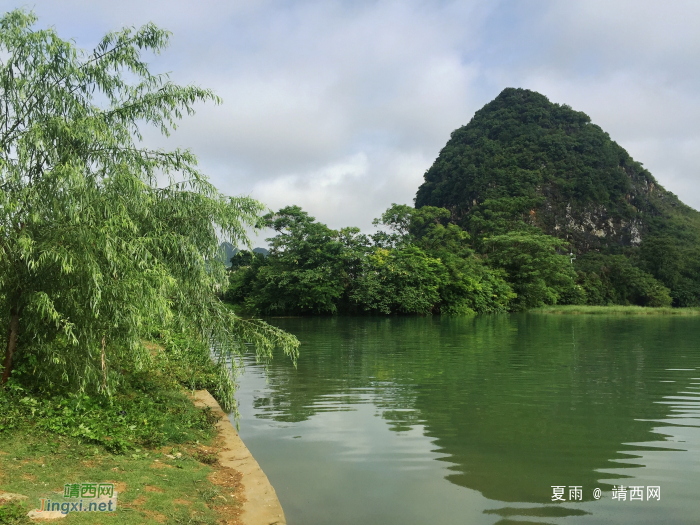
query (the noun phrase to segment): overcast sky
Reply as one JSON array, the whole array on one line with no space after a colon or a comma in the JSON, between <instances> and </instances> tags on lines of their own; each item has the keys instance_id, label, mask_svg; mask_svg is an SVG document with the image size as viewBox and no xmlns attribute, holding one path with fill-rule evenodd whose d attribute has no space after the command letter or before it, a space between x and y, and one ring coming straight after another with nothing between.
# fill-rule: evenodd
<instances>
[{"instance_id":1,"label":"overcast sky","mask_svg":"<svg viewBox=\"0 0 700 525\"><path fill-rule=\"evenodd\" d=\"M526 87L588 114L667 188L696 209L700 208L700 169L696 160L700 147L700 1L669 2L637 0L386 1L146 0L37 0L28 3L0 0L3 11L22 6L33 9L40 18L39 27L53 25L62 38L73 38L79 47L90 48L105 32L151 21L173 32L170 48L151 59L153 71L170 72L173 81L210 88L223 98L222 106L202 105L163 146L190 148L198 155L202 169L225 194L249 194L275 209L295 203L332 227L355 225L371 232L371 221L393 202L411 204L419 184L453 130L469 122L474 113L506 87ZM146 140L162 143L151 134Z\"/></svg>"}]
</instances>

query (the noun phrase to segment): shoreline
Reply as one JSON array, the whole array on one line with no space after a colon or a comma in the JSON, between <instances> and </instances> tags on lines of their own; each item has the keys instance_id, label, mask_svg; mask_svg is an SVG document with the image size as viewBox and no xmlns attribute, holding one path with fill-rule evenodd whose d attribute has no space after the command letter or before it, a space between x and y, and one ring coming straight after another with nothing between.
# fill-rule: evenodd
<instances>
[{"instance_id":1,"label":"shoreline","mask_svg":"<svg viewBox=\"0 0 700 525\"><path fill-rule=\"evenodd\" d=\"M596 315L626 315L687 316L700 316L700 307L658 307L631 305L550 305L540 307L501 312L479 313L464 314L458 315L434 313L422 314L407 314L395 313L389 314L367 313L351 313L319 314L262 316L258 317L248 314L250 318L266 320L281 319L308 319L331 318L380 318L384 319L395 318L439 317L454 318L469 318L481 316L520 314L527 313L541 314ZM236 315L243 315L239 311Z\"/></svg>"},{"instance_id":2,"label":"shoreline","mask_svg":"<svg viewBox=\"0 0 700 525\"><path fill-rule=\"evenodd\" d=\"M696 316L700 315L700 308L694 307L679 308L669 307L645 307L632 305L626 306L621 305L599 306L573 305L566 305L558 306L554 305L526 310L526 313L543 314L568 315L629 315L642 316L646 315L667 316Z\"/></svg>"},{"instance_id":3,"label":"shoreline","mask_svg":"<svg viewBox=\"0 0 700 525\"><path fill-rule=\"evenodd\" d=\"M211 408L212 412L219 416L219 420L216 424L217 432L217 440L221 445L218 455L219 462L223 467L227 467L235 470L241 474L244 498L240 519L243 525L286 525L286 519L281 505L275 491L264 472L241 439L226 413L220 407L218 403L207 390L199 390L195 392L194 401L195 406Z\"/></svg>"},{"instance_id":4,"label":"shoreline","mask_svg":"<svg viewBox=\"0 0 700 525\"><path fill-rule=\"evenodd\" d=\"M208 409L212 426L211 438L169 444L152 448L130 449L128 453L114 454L97 445L72 436L55 435L39 436L28 426L8 435L0 434L0 523L28 523L66 518L69 512L73 523L93 523L95 516L65 509L37 512L42 497L64 502L64 483L96 481L113 484L115 501L118 493L119 501L109 519L117 523L143 523L186 522L196 516L208 523L227 523L238 525L287 525L284 513L275 491L257 462L238 435L228 416L207 390L198 390L193 395L183 392L183 399L195 410Z\"/></svg>"}]
</instances>

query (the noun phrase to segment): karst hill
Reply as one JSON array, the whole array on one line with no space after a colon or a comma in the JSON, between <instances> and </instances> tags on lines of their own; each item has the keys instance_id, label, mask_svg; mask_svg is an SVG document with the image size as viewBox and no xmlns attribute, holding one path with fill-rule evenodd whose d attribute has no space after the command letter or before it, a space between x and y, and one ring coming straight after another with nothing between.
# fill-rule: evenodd
<instances>
[{"instance_id":1,"label":"karst hill","mask_svg":"<svg viewBox=\"0 0 700 525\"><path fill-rule=\"evenodd\" d=\"M454 131L432 166L426 173L415 200L416 207L435 206L450 209L453 221L466 229L475 241L503 230L537 227L547 234L567 240L577 256L592 252L601 255L624 254L639 267L653 274L673 290L676 304L700 301L699 269L696 262L700 254L700 214L659 185L653 176L584 113L549 101L544 95L525 89L507 88L476 113L468 124ZM678 300L679 294L689 296L688 301Z\"/></svg>"},{"instance_id":2,"label":"karst hill","mask_svg":"<svg viewBox=\"0 0 700 525\"><path fill-rule=\"evenodd\" d=\"M648 235L666 235L686 234L697 240L700 215L658 184L652 175L586 115L567 106L553 103L541 94L523 89L507 88L494 100L479 110L468 124L454 131L432 167L426 172L424 184L418 189L416 207L428 205L449 208L456 222L478 231L478 224L472 224L474 215L505 214L509 220L522 220L539 227L547 233L571 241L577 252L638 245Z\"/></svg>"}]
</instances>

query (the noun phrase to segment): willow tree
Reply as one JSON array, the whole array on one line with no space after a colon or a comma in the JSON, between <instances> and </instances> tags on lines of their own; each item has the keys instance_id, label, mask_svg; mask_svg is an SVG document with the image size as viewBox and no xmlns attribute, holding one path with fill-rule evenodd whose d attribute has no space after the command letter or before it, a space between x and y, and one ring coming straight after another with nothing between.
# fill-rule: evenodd
<instances>
[{"instance_id":1,"label":"willow tree","mask_svg":"<svg viewBox=\"0 0 700 525\"><path fill-rule=\"evenodd\" d=\"M195 102L219 100L211 91L194 86L175 86L166 75L152 74L142 56L145 51L157 53L167 46L169 33L151 24L107 34L92 51L79 50L72 41L62 40L53 29L35 30L36 16L30 12L15 10L0 18L0 318L7 326L7 341L2 382L7 382L17 357L28 359L39 373L58 370L64 381L73 381L82 388L110 389L110 362L117 360L137 366L142 354L141 342L151 327L167 325L189 330L210 343L223 366L251 343L260 355L269 356L276 345L295 357L298 343L293 337L262 322L237 318L216 298L227 278L217 253L221 239L237 244L247 243L245 230L257 221L264 206L248 197L227 197L218 192L197 167L196 157L188 150L159 151L144 146L141 131L144 126L154 126L167 136L184 114L192 114ZM230 381L228 374L222 372L222 382ZM230 394L224 403L232 406Z\"/></svg>"}]
</instances>

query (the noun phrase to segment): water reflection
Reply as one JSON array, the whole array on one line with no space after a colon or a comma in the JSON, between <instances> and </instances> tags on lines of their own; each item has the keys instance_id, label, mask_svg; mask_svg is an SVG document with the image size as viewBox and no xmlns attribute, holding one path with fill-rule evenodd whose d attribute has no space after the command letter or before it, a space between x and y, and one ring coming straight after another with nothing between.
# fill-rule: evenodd
<instances>
[{"instance_id":1,"label":"water reflection","mask_svg":"<svg viewBox=\"0 0 700 525\"><path fill-rule=\"evenodd\" d=\"M700 330L700 320L689 318L607 318L592 316L548 316L531 314L460 319L410 318L272 319L275 324L298 335L304 346L297 370L281 360L273 361L267 372L267 384L252 396L254 418L305 428L321 416L326 417L315 431L319 443L337 431L354 432L354 450L330 452L333 457L307 457L327 467L332 462L375 460L388 466L389 457L396 459L388 468L397 472L441 464L443 477L456 486L471 489L497 505L481 502L484 523L547 518L548 523L580 520L589 524L619 511L609 499L593 502L592 491L595 486L609 492L614 484L663 485L665 499L652 510L626 506L622 523L655 516L653 510L669 512L669 500L677 505L673 513L680 522L691 514L693 497L684 487L698 481L700 392L696 369L700 362L696 343ZM365 433L371 412L380 417L394 434L427 436L431 446L420 440L419 451L407 442ZM551 506L552 485L583 486L583 503ZM406 495L396 494L384 504L398 505ZM408 446L404 451L386 448L390 440L395 447ZM349 420L358 428L346 427Z\"/></svg>"}]
</instances>

